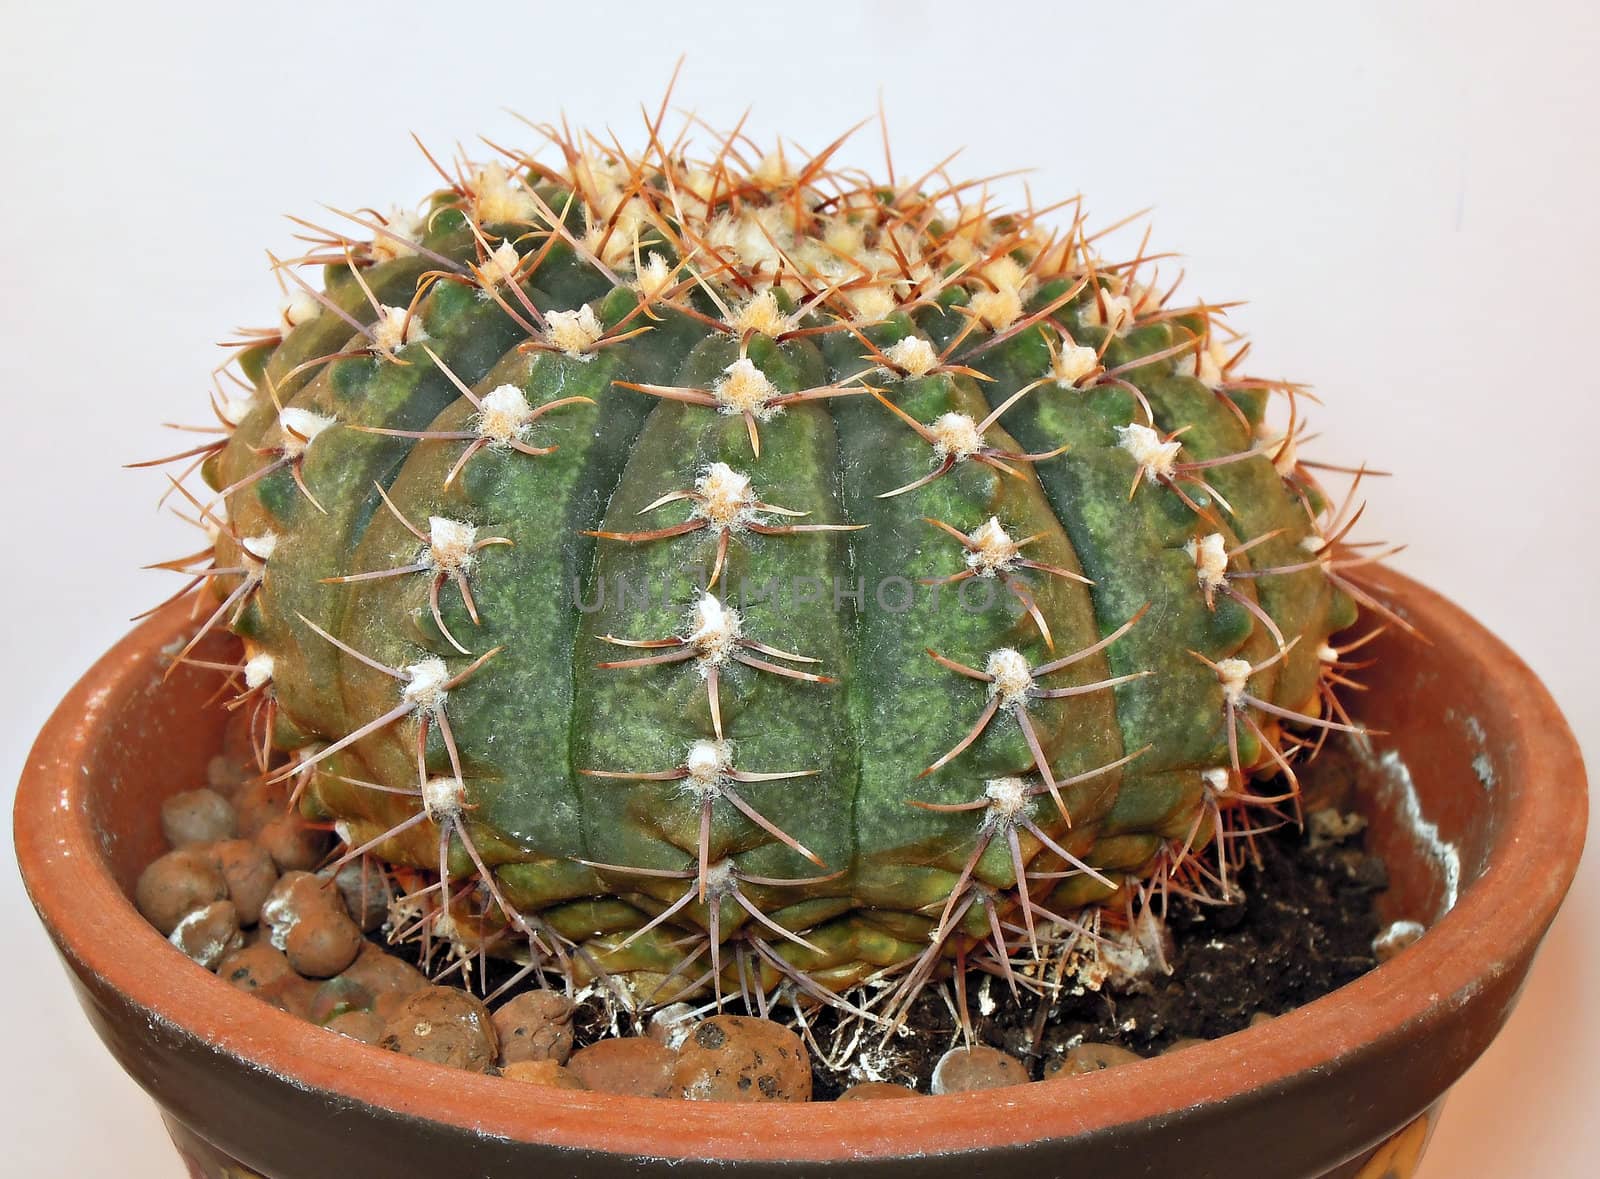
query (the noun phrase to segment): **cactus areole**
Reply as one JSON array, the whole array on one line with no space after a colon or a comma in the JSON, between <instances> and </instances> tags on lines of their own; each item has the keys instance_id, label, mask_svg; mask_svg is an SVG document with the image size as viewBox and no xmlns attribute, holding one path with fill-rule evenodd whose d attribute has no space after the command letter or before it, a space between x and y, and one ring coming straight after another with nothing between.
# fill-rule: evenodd
<instances>
[{"instance_id":1,"label":"cactus areole","mask_svg":"<svg viewBox=\"0 0 1600 1179\"><path fill-rule=\"evenodd\" d=\"M1252 785L1309 755L1328 729L1349 727L1330 688L1350 667L1329 637L1352 623L1363 594L1344 577L1347 523L1295 456L1295 387L1239 375L1243 346L1214 307L1182 304L1144 256L1101 258L1079 217L995 212L981 185L858 173L781 148L757 160L734 135L703 158L652 133L642 154L549 132L555 151L439 168L446 184L415 211L350 214L351 235L315 229L308 254L278 267L287 296L277 326L247 335L214 400L223 435L195 451L212 494L193 498L216 543L190 570L216 595L208 627L230 627L245 644L235 680L307 815L332 825L347 849L409 873L418 929L584 982L604 975L644 1004L786 982L818 999L906 1001L922 984L969 968L1023 975L1072 929L1134 927L1163 890L1221 893L1250 827L1288 796Z\"/></svg>"}]
</instances>

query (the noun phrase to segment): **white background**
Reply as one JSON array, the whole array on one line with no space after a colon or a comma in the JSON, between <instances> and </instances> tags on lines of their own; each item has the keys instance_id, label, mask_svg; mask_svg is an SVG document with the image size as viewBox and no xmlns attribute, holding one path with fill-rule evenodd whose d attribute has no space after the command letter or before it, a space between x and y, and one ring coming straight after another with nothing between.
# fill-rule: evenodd
<instances>
[{"instance_id":1,"label":"white background","mask_svg":"<svg viewBox=\"0 0 1600 1179\"><path fill-rule=\"evenodd\" d=\"M724 127L754 103L753 132L818 148L885 98L902 176L967 146L958 170L976 176L1027 165L1040 204L1083 190L1099 222L1154 204L1157 248L1185 251L1192 294L1252 300L1232 316L1257 341L1253 371L1311 381L1325 401L1315 456L1390 468L1397 477L1371 487L1370 534L1411 542L1396 564L1450 594L1500 633L1545 677L1594 759L1600 738L1593 702L1596 436L1600 25L1589 3L1203 6L1198 4L686 4L411 4L93 5L6 1L0 82L0 397L7 436L0 457L1 780L14 780L35 731L72 680L168 585L137 566L193 547L184 531L154 511L160 477L119 467L181 446L158 422L206 420L206 378L231 327L270 321L277 301L262 251L292 246L282 213L412 201L433 183L407 132L447 151L455 140L519 134L505 108L617 130L636 147L640 102L656 103L680 51L690 56L676 99ZM1600 1140L1593 1113L1600 1080L1596 855L1591 855L1507 1032L1455 1092L1425 1172L1427 1176L1591 1176ZM6 1033L0 1067L0 1130L10 1175L178 1175L152 1107L94 1042L7 861L0 869ZM877 133L868 129L843 159L874 165Z\"/></svg>"}]
</instances>

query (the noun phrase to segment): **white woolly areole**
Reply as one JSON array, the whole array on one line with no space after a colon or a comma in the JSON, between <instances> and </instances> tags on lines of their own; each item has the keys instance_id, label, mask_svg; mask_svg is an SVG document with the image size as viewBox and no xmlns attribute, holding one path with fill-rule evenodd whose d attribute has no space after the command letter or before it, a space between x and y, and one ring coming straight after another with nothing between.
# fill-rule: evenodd
<instances>
[{"instance_id":1,"label":"white woolly areole","mask_svg":"<svg viewBox=\"0 0 1600 1179\"><path fill-rule=\"evenodd\" d=\"M986 817L988 822L1002 826L1009 826L1027 815L1032 807L1027 785L1021 778L1015 776L987 780L984 785L984 792L989 801L989 808Z\"/></svg>"},{"instance_id":2,"label":"white woolly areole","mask_svg":"<svg viewBox=\"0 0 1600 1179\"><path fill-rule=\"evenodd\" d=\"M422 219L418 214L395 207L385 219L385 228L389 233L375 233L368 249L369 257L377 263L415 255L417 251L412 244L420 238L424 228Z\"/></svg>"},{"instance_id":3,"label":"white woolly areole","mask_svg":"<svg viewBox=\"0 0 1600 1179\"><path fill-rule=\"evenodd\" d=\"M1163 441L1158 433L1149 427L1136 422L1128 425L1116 427L1118 442L1143 470L1146 481L1153 484L1164 477L1169 478L1175 473L1176 461L1182 445L1178 440Z\"/></svg>"},{"instance_id":4,"label":"white woolly areole","mask_svg":"<svg viewBox=\"0 0 1600 1179\"><path fill-rule=\"evenodd\" d=\"M941 415L929 426L936 455L942 459L948 457L963 459L983 448L985 443L976 422L966 414L952 412Z\"/></svg>"},{"instance_id":5,"label":"white woolly areole","mask_svg":"<svg viewBox=\"0 0 1600 1179\"><path fill-rule=\"evenodd\" d=\"M719 216L708 225L706 233L708 243L713 250L724 255L730 250L751 275L774 274L784 263L783 251L792 247L794 236L786 222L788 210L780 207L747 208L737 215L726 213Z\"/></svg>"},{"instance_id":6,"label":"white woolly areole","mask_svg":"<svg viewBox=\"0 0 1600 1179\"><path fill-rule=\"evenodd\" d=\"M1225 538L1219 533L1213 532L1197 540L1192 539L1185 544L1185 551L1195 563L1198 581L1205 589L1218 589L1227 583L1228 556Z\"/></svg>"},{"instance_id":7,"label":"white woolly areole","mask_svg":"<svg viewBox=\"0 0 1600 1179\"><path fill-rule=\"evenodd\" d=\"M992 230L986 218L980 215L963 215L963 219L952 230L944 245L944 252L952 260L963 264L971 262L978 254L981 248L986 247L992 239Z\"/></svg>"},{"instance_id":8,"label":"white woolly areole","mask_svg":"<svg viewBox=\"0 0 1600 1179\"><path fill-rule=\"evenodd\" d=\"M719 665L727 660L741 635L742 621L738 611L723 604L715 595L703 592L696 602L691 613L690 632L686 640L694 646L703 667Z\"/></svg>"},{"instance_id":9,"label":"white woolly areole","mask_svg":"<svg viewBox=\"0 0 1600 1179\"><path fill-rule=\"evenodd\" d=\"M900 306L893 290L888 285L872 284L847 290L844 294L854 313L852 319L858 324L876 324L889 317Z\"/></svg>"},{"instance_id":10,"label":"white woolly areole","mask_svg":"<svg viewBox=\"0 0 1600 1179\"><path fill-rule=\"evenodd\" d=\"M694 742L689 751L685 764L687 775L685 785L692 792L699 795L716 789L731 765L730 749L727 742L702 739Z\"/></svg>"},{"instance_id":11,"label":"white woolly areole","mask_svg":"<svg viewBox=\"0 0 1600 1179\"><path fill-rule=\"evenodd\" d=\"M297 747L291 752L290 757L295 764L303 768L310 762L314 761L323 750L327 748L327 742L312 741Z\"/></svg>"},{"instance_id":12,"label":"white woolly areole","mask_svg":"<svg viewBox=\"0 0 1600 1179\"><path fill-rule=\"evenodd\" d=\"M1136 315L1149 315L1159 309L1162 303L1162 299L1158 292L1152 287L1145 286L1137 282L1129 281L1126 287L1126 292Z\"/></svg>"},{"instance_id":13,"label":"white woolly areole","mask_svg":"<svg viewBox=\"0 0 1600 1179\"><path fill-rule=\"evenodd\" d=\"M1298 447L1296 438L1292 435L1285 435L1272 454L1273 466L1280 476L1287 478L1293 474L1298 464Z\"/></svg>"},{"instance_id":14,"label":"white woolly areole","mask_svg":"<svg viewBox=\"0 0 1600 1179\"><path fill-rule=\"evenodd\" d=\"M738 880L735 874L735 863L730 859L725 859L708 866L704 880L705 891L708 899L718 901L738 891Z\"/></svg>"},{"instance_id":15,"label":"white woolly areole","mask_svg":"<svg viewBox=\"0 0 1600 1179\"><path fill-rule=\"evenodd\" d=\"M625 166L585 147L571 152L566 175L602 218L609 216L621 199L628 172Z\"/></svg>"},{"instance_id":16,"label":"white woolly areole","mask_svg":"<svg viewBox=\"0 0 1600 1179\"><path fill-rule=\"evenodd\" d=\"M672 268L660 253L650 252L639 267L631 286L647 299L656 299L665 294L672 282Z\"/></svg>"},{"instance_id":17,"label":"white woolly areole","mask_svg":"<svg viewBox=\"0 0 1600 1179\"><path fill-rule=\"evenodd\" d=\"M253 690L261 687L272 680L275 668L274 656L262 651L249 657L244 664L244 681L247 689Z\"/></svg>"},{"instance_id":18,"label":"white woolly areole","mask_svg":"<svg viewBox=\"0 0 1600 1179\"><path fill-rule=\"evenodd\" d=\"M1004 254L983 265L977 273L1000 290L1009 290L1020 294L1031 288L1032 280L1028 269L1008 254Z\"/></svg>"},{"instance_id":19,"label":"white woolly areole","mask_svg":"<svg viewBox=\"0 0 1600 1179\"><path fill-rule=\"evenodd\" d=\"M792 183L797 175L790 166L781 147L764 154L751 174L750 178L770 187L781 187Z\"/></svg>"},{"instance_id":20,"label":"white woolly areole","mask_svg":"<svg viewBox=\"0 0 1600 1179\"><path fill-rule=\"evenodd\" d=\"M215 398L216 413L229 428L237 428L254 407L256 398L252 395L236 395L220 391Z\"/></svg>"},{"instance_id":21,"label":"white woolly areole","mask_svg":"<svg viewBox=\"0 0 1600 1179\"><path fill-rule=\"evenodd\" d=\"M443 517L431 516L429 520L429 541L427 557L428 563L435 568L447 572L464 571L470 564L478 531L473 525Z\"/></svg>"},{"instance_id":22,"label":"white woolly areole","mask_svg":"<svg viewBox=\"0 0 1600 1179\"><path fill-rule=\"evenodd\" d=\"M428 779L421 787L423 806L429 818L437 822L441 819L448 819L458 817L464 808L466 792L464 782L459 778L451 776L441 776Z\"/></svg>"},{"instance_id":23,"label":"white woolly areole","mask_svg":"<svg viewBox=\"0 0 1600 1179\"><path fill-rule=\"evenodd\" d=\"M792 325L790 319L782 311L771 288L756 295L735 309L728 317L728 325L741 335L751 332L771 337L775 337L789 330Z\"/></svg>"},{"instance_id":24,"label":"white woolly areole","mask_svg":"<svg viewBox=\"0 0 1600 1179\"><path fill-rule=\"evenodd\" d=\"M650 211L645 202L634 197L615 209L615 213L607 213L603 207L586 209L586 229L583 240L584 247L607 265L624 271L632 268L637 245L649 225Z\"/></svg>"},{"instance_id":25,"label":"white woolly areole","mask_svg":"<svg viewBox=\"0 0 1600 1179\"><path fill-rule=\"evenodd\" d=\"M1228 769L1219 767L1200 771L1207 790L1216 795L1226 795L1231 787L1231 781Z\"/></svg>"},{"instance_id":26,"label":"white woolly areole","mask_svg":"<svg viewBox=\"0 0 1600 1179\"><path fill-rule=\"evenodd\" d=\"M691 168L679 181L680 194L704 206L709 203L717 188L717 178L709 171L703 168Z\"/></svg>"},{"instance_id":27,"label":"white woolly areole","mask_svg":"<svg viewBox=\"0 0 1600 1179\"><path fill-rule=\"evenodd\" d=\"M727 413L748 413L765 422L783 408L769 404L771 400L779 395L779 391L767 376L747 357L740 357L724 370L726 375L714 384L711 391L721 410Z\"/></svg>"},{"instance_id":28,"label":"white woolly areole","mask_svg":"<svg viewBox=\"0 0 1600 1179\"><path fill-rule=\"evenodd\" d=\"M498 443L508 443L517 439L532 420L533 411L526 397L518 387L509 383L497 386L481 398L481 410L477 417L476 429L480 435Z\"/></svg>"},{"instance_id":29,"label":"white woolly areole","mask_svg":"<svg viewBox=\"0 0 1600 1179\"><path fill-rule=\"evenodd\" d=\"M1052 363L1049 378L1061 385L1072 386L1099 368L1099 358L1095 349L1087 346L1071 344L1064 344Z\"/></svg>"},{"instance_id":30,"label":"white woolly areole","mask_svg":"<svg viewBox=\"0 0 1600 1179\"><path fill-rule=\"evenodd\" d=\"M576 359L587 360L591 351L604 333L604 328L588 303L574 310L549 312L546 316L546 340L552 347Z\"/></svg>"},{"instance_id":31,"label":"white woolly areole","mask_svg":"<svg viewBox=\"0 0 1600 1179\"><path fill-rule=\"evenodd\" d=\"M446 664L441 658L431 657L402 668L407 680L401 691L402 699L426 710L434 710L442 706L446 697L445 685L450 677Z\"/></svg>"},{"instance_id":32,"label":"white woolly areole","mask_svg":"<svg viewBox=\"0 0 1600 1179\"><path fill-rule=\"evenodd\" d=\"M744 523L754 502L749 476L734 470L725 463L716 462L696 482L695 489L702 499L695 507L694 515L708 520L719 527L732 528Z\"/></svg>"},{"instance_id":33,"label":"white woolly areole","mask_svg":"<svg viewBox=\"0 0 1600 1179\"><path fill-rule=\"evenodd\" d=\"M392 352L408 344L426 341L429 337L422 325L420 316L409 316L406 308L381 305L378 316L370 328L375 346L381 351Z\"/></svg>"},{"instance_id":34,"label":"white woolly areole","mask_svg":"<svg viewBox=\"0 0 1600 1179\"><path fill-rule=\"evenodd\" d=\"M938 355L931 342L921 337L906 337L883 351L885 357L908 376L918 378L925 376L938 365Z\"/></svg>"},{"instance_id":35,"label":"white woolly areole","mask_svg":"<svg viewBox=\"0 0 1600 1179\"><path fill-rule=\"evenodd\" d=\"M827 218L823 224L820 236L823 243L834 253L848 257L855 257L865 249L865 230L862 224L845 216L840 215Z\"/></svg>"},{"instance_id":36,"label":"white woolly areole","mask_svg":"<svg viewBox=\"0 0 1600 1179\"><path fill-rule=\"evenodd\" d=\"M993 679L989 689L990 695L998 698L1003 707L1024 701L1027 693L1034 685L1030 667L1025 658L1015 649L1003 648L990 653L985 670Z\"/></svg>"},{"instance_id":37,"label":"white woolly areole","mask_svg":"<svg viewBox=\"0 0 1600 1179\"><path fill-rule=\"evenodd\" d=\"M1238 705L1242 700L1252 668L1251 664L1246 660L1238 658L1230 658L1219 661L1216 666L1216 673L1226 698L1230 704Z\"/></svg>"},{"instance_id":38,"label":"white woolly areole","mask_svg":"<svg viewBox=\"0 0 1600 1179\"><path fill-rule=\"evenodd\" d=\"M474 213L480 225L533 220L538 207L531 194L499 164L489 164L477 171L472 180L471 187Z\"/></svg>"},{"instance_id":39,"label":"white woolly areole","mask_svg":"<svg viewBox=\"0 0 1600 1179\"><path fill-rule=\"evenodd\" d=\"M336 419L330 416L321 415L301 408L290 407L279 411L279 424L282 437L282 450L285 456L293 458L301 455L321 432L336 424Z\"/></svg>"},{"instance_id":40,"label":"white woolly areole","mask_svg":"<svg viewBox=\"0 0 1600 1179\"><path fill-rule=\"evenodd\" d=\"M240 542L240 546L245 553L259 561L264 563L270 560L279 542L279 536L271 531L256 535L243 538Z\"/></svg>"},{"instance_id":41,"label":"white woolly areole","mask_svg":"<svg viewBox=\"0 0 1600 1179\"><path fill-rule=\"evenodd\" d=\"M1224 367L1229 355L1214 335L1208 335L1206 346L1197 352L1186 353L1175 360L1174 371L1181 375L1193 377L1215 390L1224 382Z\"/></svg>"},{"instance_id":42,"label":"white woolly areole","mask_svg":"<svg viewBox=\"0 0 1600 1179\"><path fill-rule=\"evenodd\" d=\"M522 258L510 241L503 241L496 249L491 252L478 269L481 280L490 287L496 287L513 281Z\"/></svg>"},{"instance_id":43,"label":"white woolly areole","mask_svg":"<svg viewBox=\"0 0 1600 1179\"><path fill-rule=\"evenodd\" d=\"M1322 662L1331 664L1337 662L1340 656L1339 651L1328 643L1322 643L1317 650L1317 658Z\"/></svg>"},{"instance_id":44,"label":"white woolly areole","mask_svg":"<svg viewBox=\"0 0 1600 1179\"><path fill-rule=\"evenodd\" d=\"M280 332L286 335L295 328L318 317L322 310L321 304L308 292L297 289L285 297L280 304Z\"/></svg>"},{"instance_id":45,"label":"white woolly areole","mask_svg":"<svg viewBox=\"0 0 1600 1179\"><path fill-rule=\"evenodd\" d=\"M1115 333L1133 325L1135 318L1134 302L1128 296L1102 290L1097 298L1088 300L1084 306L1084 316L1090 323L1108 327Z\"/></svg>"},{"instance_id":46,"label":"white woolly areole","mask_svg":"<svg viewBox=\"0 0 1600 1179\"><path fill-rule=\"evenodd\" d=\"M966 564L981 576L991 577L1007 569L1019 556L1019 548L995 517L991 517L968 535L968 540L971 546L966 553Z\"/></svg>"},{"instance_id":47,"label":"white woolly areole","mask_svg":"<svg viewBox=\"0 0 1600 1179\"><path fill-rule=\"evenodd\" d=\"M1020 319L1024 311L1022 297L1017 291L1009 288L1002 288L998 290L979 290L972 295L969 308L986 326L995 331L1002 331Z\"/></svg>"}]
</instances>

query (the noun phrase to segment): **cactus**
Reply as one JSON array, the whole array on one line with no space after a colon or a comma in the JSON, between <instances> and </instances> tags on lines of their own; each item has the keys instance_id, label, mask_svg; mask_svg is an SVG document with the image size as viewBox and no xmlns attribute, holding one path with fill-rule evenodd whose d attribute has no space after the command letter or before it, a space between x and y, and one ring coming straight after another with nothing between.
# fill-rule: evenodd
<instances>
[{"instance_id":1,"label":"cactus","mask_svg":"<svg viewBox=\"0 0 1600 1179\"><path fill-rule=\"evenodd\" d=\"M532 969L626 981L644 1002L783 983L835 1003L869 980L901 1007L928 981L978 967L1011 980L1069 931L1154 910L1153 893L1223 894L1258 810L1292 803L1294 763L1351 722L1331 692L1353 665L1330 639L1371 602L1346 572L1374 555L1344 542L1351 522L1297 457L1297 387L1239 376L1243 347L1218 309L1157 292L1154 258L1101 259L1079 215L1053 231L1039 211L994 212L984 187L929 175L875 182L830 164L842 141L807 159L781 147L752 164L737 133L698 163L655 120L643 154L549 130L554 165L511 150L491 164L455 163L421 213L350 213L351 235L303 223L312 248L277 267L287 293L278 324L238 340L237 367L212 399L223 431L183 456L201 467L211 497L189 496L215 548L177 563L214 593L201 634L223 625L243 638L244 662L230 670L303 813L333 824L348 860L367 855L408 872L429 934L527 956ZM1289 407L1286 432L1265 424L1274 397ZM1289 790L1265 795L1251 782L1280 773Z\"/></svg>"}]
</instances>

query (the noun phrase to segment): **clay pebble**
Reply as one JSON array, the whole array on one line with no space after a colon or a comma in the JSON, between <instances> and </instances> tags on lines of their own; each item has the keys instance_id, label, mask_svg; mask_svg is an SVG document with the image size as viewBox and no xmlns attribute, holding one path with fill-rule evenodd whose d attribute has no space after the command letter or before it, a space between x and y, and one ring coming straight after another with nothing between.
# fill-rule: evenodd
<instances>
[{"instance_id":1,"label":"clay pebble","mask_svg":"<svg viewBox=\"0 0 1600 1179\"><path fill-rule=\"evenodd\" d=\"M350 1013L372 1013L376 998L370 990L360 984L342 975L324 980L317 985L309 1010L310 1021L326 1026L333 1020Z\"/></svg>"},{"instance_id":2,"label":"clay pebble","mask_svg":"<svg viewBox=\"0 0 1600 1179\"><path fill-rule=\"evenodd\" d=\"M380 927L387 917L390 898L390 892L382 872L359 861L352 861L335 870L325 870L318 875L324 878L332 878L342 897L347 912L365 934Z\"/></svg>"},{"instance_id":3,"label":"clay pebble","mask_svg":"<svg viewBox=\"0 0 1600 1179\"><path fill-rule=\"evenodd\" d=\"M309 1019L311 1006L316 996L317 986L294 972L285 955L266 941L258 941L227 956L216 968L217 974L226 982L281 1010L303 1019Z\"/></svg>"},{"instance_id":4,"label":"clay pebble","mask_svg":"<svg viewBox=\"0 0 1600 1179\"><path fill-rule=\"evenodd\" d=\"M369 941L364 940L357 956L337 977L357 984L369 991L375 998L390 994L405 996L430 986L430 981L420 970Z\"/></svg>"},{"instance_id":5,"label":"clay pebble","mask_svg":"<svg viewBox=\"0 0 1600 1179\"><path fill-rule=\"evenodd\" d=\"M1002 1088L1026 1083L1031 1079L1021 1061L997 1049L983 1045L956 1047L945 1053L935 1065L929 1090L935 1095Z\"/></svg>"},{"instance_id":6,"label":"clay pebble","mask_svg":"<svg viewBox=\"0 0 1600 1179\"><path fill-rule=\"evenodd\" d=\"M243 944L238 916L232 901L220 900L192 912L181 919L169 937L169 941L192 960L209 970L215 969L228 955L241 948Z\"/></svg>"},{"instance_id":7,"label":"clay pebble","mask_svg":"<svg viewBox=\"0 0 1600 1179\"><path fill-rule=\"evenodd\" d=\"M159 813L163 835L170 847L175 849L234 838L238 834L237 819L232 803L209 787L176 793L164 800Z\"/></svg>"},{"instance_id":8,"label":"clay pebble","mask_svg":"<svg viewBox=\"0 0 1600 1179\"><path fill-rule=\"evenodd\" d=\"M697 1019L694 1006L679 1001L660 1008L651 1014L646 1030L648 1036L675 1050L692 1031Z\"/></svg>"},{"instance_id":9,"label":"clay pebble","mask_svg":"<svg viewBox=\"0 0 1600 1179\"><path fill-rule=\"evenodd\" d=\"M812 1099L812 1076L809 1056L799 1036L773 1021L741 1016L717 1015L696 1024L679 1049L672 1079L673 1092L688 1100L724 1102L803 1102Z\"/></svg>"},{"instance_id":10,"label":"clay pebble","mask_svg":"<svg viewBox=\"0 0 1600 1179\"><path fill-rule=\"evenodd\" d=\"M297 972L309 978L329 978L340 973L354 961L364 943L360 930L345 913L328 910L316 910L306 914L289 928L284 939L284 952Z\"/></svg>"},{"instance_id":11,"label":"clay pebble","mask_svg":"<svg viewBox=\"0 0 1600 1179\"><path fill-rule=\"evenodd\" d=\"M1094 1042L1083 1042L1071 1049L1062 1057L1048 1062L1043 1070L1046 1079L1061 1076L1082 1075L1101 1071L1142 1060L1139 1055L1119 1046Z\"/></svg>"},{"instance_id":12,"label":"clay pebble","mask_svg":"<svg viewBox=\"0 0 1600 1179\"><path fill-rule=\"evenodd\" d=\"M229 897L237 910L241 926L253 926L259 921L261 906L279 878L276 865L266 851L251 841L243 839L224 839L200 846L210 863L224 878Z\"/></svg>"},{"instance_id":13,"label":"clay pebble","mask_svg":"<svg viewBox=\"0 0 1600 1179\"><path fill-rule=\"evenodd\" d=\"M232 952L218 964L217 973L224 981L241 990L256 992L269 988L285 978L294 976L294 971L281 951L266 943L259 943Z\"/></svg>"},{"instance_id":14,"label":"clay pebble","mask_svg":"<svg viewBox=\"0 0 1600 1179\"><path fill-rule=\"evenodd\" d=\"M496 1036L488 1010L474 997L457 988L431 985L406 997L386 1023L379 1043L382 1048L418 1059L476 1072L487 1072L494 1068L497 1057Z\"/></svg>"},{"instance_id":15,"label":"clay pebble","mask_svg":"<svg viewBox=\"0 0 1600 1179\"><path fill-rule=\"evenodd\" d=\"M253 836L254 841L270 854L280 872L309 871L315 868L325 856L328 840L326 833L309 826L296 815L284 813L265 822Z\"/></svg>"},{"instance_id":16,"label":"clay pebble","mask_svg":"<svg viewBox=\"0 0 1600 1179\"><path fill-rule=\"evenodd\" d=\"M333 883L303 871L289 871L282 876L262 904L261 917L270 927L272 944L283 951L297 972L310 978L328 978L341 972L354 962L364 942L361 932L346 912L341 895Z\"/></svg>"},{"instance_id":17,"label":"clay pebble","mask_svg":"<svg viewBox=\"0 0 1600 1179\"><path fill-rule=\"evenodd\" d=\"M228 798L237 793L245 783L247 776L246 765L224 754L217 754L208 761L206 769L207 786Z\"/></svg>"},{"instance_id":18,"label":"clay pebble","mask_svg":"<svg viewBox=\"0 0 1600 1179\"><path fill-rule=\"evenodd\" d=\"M836 1101L859 1101L892 1100L921 1096L916 1091L905 1086L884 1082L863 1082L852 1086L838 1095Z\"/></svg>"},{"instance_id":19,"label":"clay pebble","mask_svg":"<svg viewBox=\"0 0 1600 1179\"><path fill-rule=\"evenodd\" d=\"M569 1090L583 1090L588 1087L569 1069L552 1059L515 1061L500 1070L503 1077L518 1082Z\"/></svg>"},{"instance_id":20,"label":"clay pebble","mask_svg":"<svg viewBox=\"0 0 1600 1179\"><path fill-rule=\"evenodd\" d=\"M323 1025L329 1030L370 1045L378 1045L383 1037L386 1027L385 1021L372 1012L360 1011L347 1011L333 1018Z\"/></svg>"},{"instance_id":21,"label":"clay pebble","mask_svg":"<svg viewBox=\"0 0 1600 1179\"><path fill-rule=\"evenodd\" d=\"M563 1065L572 1053L574 1038L573 1024L574 1004L564 995L548 990L527 991L509 1000L494 1011L492 1017L499 1040L500 1062L503 1066L521 1062L550 1060Z\"/></svg>"},{"instance_id":22,"label":"clay pebble","mask_svg":"<svg viewBox=\"0 0 1600 1179\"><path fill-rule=\"evenodd\" d=\"M665 1097L671 1095L677 1054L656 1041L642 1036L601 1040L572 1054L566 1066L587 1088L598 1091L637 1096Z\"/></svg>"},{"instance_id":23,"label":"clay pebble","mask_svg":"<svg viewBox=\"0 0 1600 1179\"><path fill-rule=\"evenodd\" d=\"M232 796L238 822L238 832L241 837L255 840L266 826L286 814L288 807L288 797L284 784L264 777L254 777L242 784Z\"/></svg>"},{"instance_id":24,"label":"clay pebble","mask_svg":"<svg viewBox=\"0 0 1600 1179\"><path fill-rule=\"evenodd\" d=\"M135 887L135 903L141 914L165 936L170 936L185 916L216 901L227 899L227 886L224 878L202 851L188 848L169 852L155 860L141 874Z\"/></svg>"},{"instance_id":25,"label":"clay pebble","mask_svg":"<svg viewBox=\"0 0 1600 1179\"><path fill-rule=\"evenodd\" d=\"M275 933L280 933L306 912L327 909L345 913L342 897L331 882L303 870L290 870L281 875L263 902L261 918Z\"/></svg>"}]
</instances>

